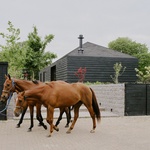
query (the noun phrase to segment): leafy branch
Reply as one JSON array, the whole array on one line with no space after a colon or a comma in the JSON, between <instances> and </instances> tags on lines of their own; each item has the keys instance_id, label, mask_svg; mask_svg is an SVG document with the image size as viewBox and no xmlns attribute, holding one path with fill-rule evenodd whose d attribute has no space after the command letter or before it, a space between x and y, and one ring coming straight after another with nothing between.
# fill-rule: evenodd
<instances>
[{"instance_id":1,"label":"leafy branch","mask_svg":"<svg viewBox=\"0 0 150 150\"><path fill-rule=\"evenodd\" d=\"M138 77L140 82L145 83L145 84L150 83L150 66L146 66L144 67L145 71L140 71L139 69L135 68L136 73L137 72L136 76Z\"/></svg>"},{"instance_id":2,"label":"leafy branch","mask_svg":"<svg viewBox=\"0 0 150 150\"><path fill-rule=\"evenodd\" d=\"M124 69L121 63L115 63L113 68L115 71L114 76L110 75L110 76L115 84L119 83L119 82L118 79L119 81L119 76L121 76L124 72L126 68L125 66ZM122 73L121 71L122 69Z\"/></svg>"}]
</instances>

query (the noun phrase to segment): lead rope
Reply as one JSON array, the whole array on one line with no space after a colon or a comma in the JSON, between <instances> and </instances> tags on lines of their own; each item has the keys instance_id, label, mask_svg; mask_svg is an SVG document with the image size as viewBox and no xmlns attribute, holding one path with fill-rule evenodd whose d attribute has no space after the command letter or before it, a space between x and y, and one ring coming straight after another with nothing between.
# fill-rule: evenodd
<instances>
[{"instance_id":1,"label":"lead rope","mask_svg":"<svg viewBox=\"0 0 150 150\"><path fill-rule=\"evenodd\" d=\"M0 111L0 114L4 116L7 116L4 114L3 113L8 107L13 94L13 92L11 92L9 97L7 101L7 103L4 109Z\"/></svg>"},{"instance_id":2,"label":"lead rope","mask_svg":"<svg viewBox=\"0 0 150 150\"><path fill-rule=\"evenodd\" d=\"M0 114L4 116L7 116L4 114L3 113L8 107L13 94L13 92L10 92L9 99L8 97L7 103L4 109L0 111ZM13 79L12 81L12 85L14 88L14 84L15 86Z\"/></svg>"}]
</instances>

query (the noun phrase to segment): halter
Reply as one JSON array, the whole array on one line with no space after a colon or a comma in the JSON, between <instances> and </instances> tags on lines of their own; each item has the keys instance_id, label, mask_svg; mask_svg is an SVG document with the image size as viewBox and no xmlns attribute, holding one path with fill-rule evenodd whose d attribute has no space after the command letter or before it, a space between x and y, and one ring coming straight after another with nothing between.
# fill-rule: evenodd
<instances>
[{"instance_id":1,"label":"halter","mask_svg":"<svg viewBox=\"0 0 150 150\"><path fill-rule=\"evenodd\" d=\"M11 89L7 91L8 90L2 90L3 92L8 93L12 92L12 89L15 88L15 83L13 79L12 82L12 88Z\"/></svg>"},{"instance_id":2,"label":"halter","mask_svg":"<svg viewBox=\"0 0 150 150\"><path fill-rule=\"evenodd\" d=\"M1 91L4 91L2 92L9 93L9 91L3 90Z\"/></svg>"},{"instance_id":3,"label":"halter","mask_svg":"<svg viewBox=\"0 0 150 150\"><path fill-rule=\"evenodd\" d=\"M22 110L23 108L23 106L16 106L14 107Z\"/></svg>"},{"instance_id":4,"label":"halter","mask_svg":"<svg viewBox=\"0 0 150 150\"><path fill-rule=\"evenodd\" d=\"M12 89L11 87L10 92L13 92L11 91L14 87L15 90L15 86L16 82L15 84L14 80L12 80Z\"/></svg>"},{"instance_id":5,"label":"halter","mask_svg":"<svg viewBox=\"0 0 150 150\"><path fill-rule=\"evenodd\" d=\"M13 94L12 90L11 92L12 89L9 90L9 91L3 90L3 92L5 92L9 93L10 92L9 99L8 97L7 103L4 109L0 111L0 114L4 116L7 116L1 112L3 112L7 109ZM12 88L16 87L15 86L15 83L13 79L12 81Z\"/></svg>"},{"instance_id":6,"label":"halter","mask_svg":"<svg viewBox=\"0 0 150 150\"><path fill-rule=\"evenodd\" d=\"M3 112L7 109L9 104L12 97L13 93L11 92L9 97L7 101L7 103L4 109L0 111L0 114L4 116L7 116L1 112Z\"/></svg>"},{"instance_id":7,"label":"halter","mask_svg":"<svg viewBox=\"0 0 150 150\"><path fill-rule=\"evenodd\" d=\"M14 108L21 109L21 112L23 110L23 106L14 106L16 107ZM18 98L15 100L18 101Z\"/></svg>"}]
</instances>

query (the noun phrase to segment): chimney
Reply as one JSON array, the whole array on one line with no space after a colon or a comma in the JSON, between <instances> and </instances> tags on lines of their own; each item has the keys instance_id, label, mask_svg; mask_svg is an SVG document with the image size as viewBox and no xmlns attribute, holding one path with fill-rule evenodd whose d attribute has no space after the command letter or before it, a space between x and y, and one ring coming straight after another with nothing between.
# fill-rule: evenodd
<instances>
[{"instance_id":1,"label":"chimney","mask_svg":"<svg viewBox=\"0 0 150 150\"><path fill-rule=\"evenodd\" d=\"M82 40L84 39L83 35L79 35L78 40L79 38L79 46L78 53L81 53L79 52L83 53L84 49L83 51L82 44Z\"/></svg>"}]
</instances>

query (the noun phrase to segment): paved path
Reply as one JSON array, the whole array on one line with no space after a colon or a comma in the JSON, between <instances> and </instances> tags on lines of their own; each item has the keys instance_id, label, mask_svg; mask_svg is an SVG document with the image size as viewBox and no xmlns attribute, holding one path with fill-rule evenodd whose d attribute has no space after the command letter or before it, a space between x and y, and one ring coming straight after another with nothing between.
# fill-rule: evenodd
<instances>
[{"instance_id":1,"label":"paved path","mask_svg":"<svg viewBox=\"0 0 150 150\"><path fill-rule=\"evenodd\" d=\"M54 131L53 135L49 139L47 136L50 130L45 130L41 127L36 126L38 123L35 119L35 125L31 133L26 131L29 126L29 120L24 120L23 124L22 124L21 128L15 128L16 124L17 124L18 120L14 120L0 121L0 150L150 150L150 116L142 116L140 117L103 117L101 123L97 125L96 133L89 133L92 126L91 118L80 118L78 119L74 129L71 134L66 134L67 129L64 126L66 122L66 119L63 119L60 125L59 124L60 130L59 132Z\"/></svg>"}]
</instances>

